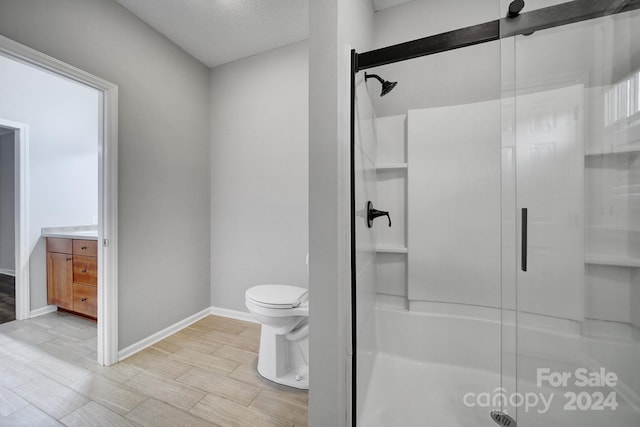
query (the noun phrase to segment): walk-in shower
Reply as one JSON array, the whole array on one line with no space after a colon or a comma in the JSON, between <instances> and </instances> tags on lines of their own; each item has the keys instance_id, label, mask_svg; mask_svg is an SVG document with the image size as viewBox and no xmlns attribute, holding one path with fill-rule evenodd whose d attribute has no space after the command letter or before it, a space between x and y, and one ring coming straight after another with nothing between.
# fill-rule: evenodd
<instances>
[{"instance_id":1,"label":"walk-in shower","mask_svg":"<svg viewBox=\"0 0 640 427\"><path fill-rule=\"evenodd\" d=\"M393 5L376 11L373 29L375 50L352 53L351 217L352 223L352 421L359 427L419 426L620 427L640 427L640 0L515 1L497 0L416 0L378 3ZM401 83L383 97L372 73Z\"/></svg>"}]
</instances>

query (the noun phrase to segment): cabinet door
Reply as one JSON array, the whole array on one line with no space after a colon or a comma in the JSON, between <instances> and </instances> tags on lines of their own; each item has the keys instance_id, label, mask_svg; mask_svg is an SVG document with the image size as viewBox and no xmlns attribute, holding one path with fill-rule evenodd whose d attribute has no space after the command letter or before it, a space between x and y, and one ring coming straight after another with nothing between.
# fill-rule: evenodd
<instances>
[{"instance_id":1,"label":"cabinet door","mask_svg":"<svg viewBox=\"0 0 640 427\"><path fill-rule=\"evenodd\" d=\"M47 280L48 294L48 303L64 309L73 310L73 284L72 286L73 275L72 256L68 254L54 253L47 253L47 266L48 276Z\"/></svg>"}]
</instances>

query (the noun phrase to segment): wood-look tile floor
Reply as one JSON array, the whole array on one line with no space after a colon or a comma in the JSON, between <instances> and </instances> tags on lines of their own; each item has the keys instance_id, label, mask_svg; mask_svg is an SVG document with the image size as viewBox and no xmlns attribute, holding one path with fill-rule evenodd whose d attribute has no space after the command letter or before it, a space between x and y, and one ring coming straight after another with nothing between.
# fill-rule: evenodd
<instances>
[{"instance_id":1,"label":"wood-look tile floor","mask_svg":"<svg viewBox=\"0 0 640 427\"><path fill-rule=\"evenodd\" d=\"M55 313L24 321L15 321L0 325L0 426L158 426L306 426L308 394L304 391L279 385L262 378L256 370L260 325L217 316L209 316L148 348L113 366L101 367L96 364L96 323L83 318L60 312Z\"/></svg>"}]
</instances>

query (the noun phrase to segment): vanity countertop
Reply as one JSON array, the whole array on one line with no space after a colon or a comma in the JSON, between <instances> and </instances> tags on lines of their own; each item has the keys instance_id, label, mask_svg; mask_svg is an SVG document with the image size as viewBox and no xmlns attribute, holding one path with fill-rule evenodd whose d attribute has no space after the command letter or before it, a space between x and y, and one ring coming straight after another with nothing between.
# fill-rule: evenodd
<instances>
[{"instance_id":1,"label":"vanity countertop","mask_svg":"<svg viewBox=\"0 0 640 427\"><path fill-rule=\"evenodd\" d=\"M98 233L97 226L81 226L59 227L48 227L42 228L42 236L45 237L68 238L73 239L94 240L98 240Z\"/></svg>"}]
</instances>

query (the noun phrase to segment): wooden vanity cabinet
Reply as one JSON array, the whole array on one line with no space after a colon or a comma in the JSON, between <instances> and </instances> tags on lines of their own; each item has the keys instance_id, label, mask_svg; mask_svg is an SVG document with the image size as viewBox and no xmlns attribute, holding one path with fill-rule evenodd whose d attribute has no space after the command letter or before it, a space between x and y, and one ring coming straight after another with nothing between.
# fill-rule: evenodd
<instances>
[{"instance_id":1,"label":"wooden vanity cabinet","mask_svg":"<svg viewBox=\"0 0 640 427\"><path fill-rule=\"evenodd\" d=\"M48 237L46 241L47 251L47 285L48 303L57 306L62 309L96 319L97 315L97 241L66 238L56 238Z\"/></svg>"}]
</instances>

